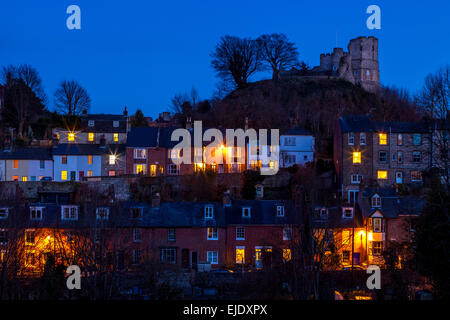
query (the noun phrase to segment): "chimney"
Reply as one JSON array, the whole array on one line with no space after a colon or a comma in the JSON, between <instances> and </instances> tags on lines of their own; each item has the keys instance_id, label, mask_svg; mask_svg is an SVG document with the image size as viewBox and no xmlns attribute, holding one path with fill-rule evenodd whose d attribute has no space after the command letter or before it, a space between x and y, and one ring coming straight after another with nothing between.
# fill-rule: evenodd
<instances>
[{"instance_id":1,"label":"chimney","mask_svg":"<svg viewBox=\"0 0 450 320\"><path fill-rule=\"evenodd\" d=\"M192 124L191 117L187 117L186 122L186 129L189 130L192 128Z\"/></svg>"},{"instance_id":2,"label":"chimney","mask_svg":"<svg viewBox=\"0 0 450 320\"><path fill-rule=\"evenodd\" d=\"M248 117L245 117L245 122L244 131L247 131L248 129Z\"/></svg>"},{"instance_id":3,"label":"chimney","mask_svg":"<svg viewBox=\"0 0 450 320\"><path fill-rule=\"evenodd\" d=\"M160 195L161 194L157 193L156 194L152 196L152 207L155 208L159 208L160 206Z\"/></svg>"},{"instance_id":4,"label":"chimney","mask_svg":"<svg viewBox=\"0 0 450 320\"><path fill-rule=\"evenodd\" d=\"M128 115L127 107L125 106L123 111L123 115L125 116L129 116Z\"/></svg>"},{"instance_id":5,"label":"chimney","mask_svg":"<svg viewBox=\"0 0 450 320\"><path fill-rule=\"evenodd\" d=\"M222 202L223 200L223 207L230 207L232 202L231 195L230 191L228 190L224 192Z\"/></svg>"}]
</instances>

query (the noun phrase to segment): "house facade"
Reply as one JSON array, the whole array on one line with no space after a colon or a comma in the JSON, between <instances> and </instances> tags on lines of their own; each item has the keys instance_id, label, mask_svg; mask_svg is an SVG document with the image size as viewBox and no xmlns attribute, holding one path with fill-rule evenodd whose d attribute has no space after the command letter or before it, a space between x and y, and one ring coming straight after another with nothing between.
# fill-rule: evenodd
<instances>
[{"instance_id":1,"label":"house facade","mask_svg":"<svg viewBox=\"0 0 450 320\"><path fill-rule=\"evenodd\" d=\"M47 148L20 148L22 149L9 150L5 150L0 153L0 181L24 181L22 182L30 181L53 180L53 164L51 152L51 149Z\"/></svg>"},{"instance_id":2,"label":"house facade","mask_svg":"<svg viewBox=\"0 0 450 320\"><path fill-rule=\"evenodd\" d=\"M337 177L338 192L342 200L354 204L357 200L361 184L371 185L375 184L381 187L389 187L402 184L422 184L422 172L431 168L431 136L425 124L421 122L380 122L372 121L368 116L343 116L338 120L334 137L334 160Z\"/></svg>"},{"instance_id":3,"label":"house facade","mask_svg":"<svg viewBox=\"0 0 450 320\"><path fill-rule=\"evenodd\" d=\"M309 132L299 127L295 127L288 131L284 134L280 136L280 167L289 167L296 164L299 165L304 165L309 162L314 162L314 143L315 141L313 135Z\"/></svg>"},{"instance_id":4,"label":"house facade","mask_svg":"<svg viewBox=\"0 0 450 320\"><path fill-rule=\"evenodd\" d=\"M99 146L87 144L58 144L53 151L54 175L54 181L62 182L67 181L81 181L83 177L101 176L102 174L101 166L102 162L102 156L106 151Z\"/></svg>"}]
</instances>

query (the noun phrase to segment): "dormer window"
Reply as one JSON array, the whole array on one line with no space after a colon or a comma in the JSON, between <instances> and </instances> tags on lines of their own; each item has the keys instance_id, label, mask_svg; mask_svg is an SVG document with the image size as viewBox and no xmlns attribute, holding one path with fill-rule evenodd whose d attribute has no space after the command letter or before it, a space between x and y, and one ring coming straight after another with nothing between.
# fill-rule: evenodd
<instances>
[{"instance_id":1,"label":"dormer window","mask_svg":"<svg viewBox=\"0 0 450 320\"><path fill-rule=\"evenodd\" d=\"M43 216L44 207L30 207L30 219L33 220L42 220Z\"/></svg>"},{"instance_id":2,"label":"dormer window","mask_svg":"<svg viewBox=\"0 0 450 320\"><path fill-rule=\"evenodd\" d=\"M250 218L251 216L251 208L249 207L243 207L242 210L242 217L246 218Z\"/></svg>"},{"instance_id":3,"label":"dormer window","mask_svg":"<svg viewBox=\"0 0 450 320\"><path fill-rule=\"evenodd\" d=\"M97 220L108 220L109 218L109 208L105 207L99 207L101 208L97 208L96 212L96 216Z\"/></svg>"},{"instance_id":4,"label":"dormer window","mask_svg":"<svg viewBox=\"0 0 450 320\"><path fill-rule=\"evenodd\" d=\"M119 128L119 121L113 121L113 127L117 128L118 126Z\"/></svg>"},{"instance_id":5,"label":"dormer window","mask_svg":"<svg viewBox=\"0 0 450 320\"><path fill-rule=\"evenodd\" d=\"M360 145L362 145L362 146L366 145L366 134L364 133L360 133Z\"/></svg>"},{"instance_id":6,"label":"dormer window","mask_svg":"<svg viewBox=\"0 0 450 320\"><path fill-rule=\"evenodd\" d=\"M88 120L88 126L90 127L94 127L95 125L95 121L93 120Z\"/></svg>"},{"instance_id":7,"label":"dormer window","mask_svg":"<svg viewBox=\"0 0 450 320\"><path fill-rule=\"evenodd\" d=\"M0 208L0 219L7 219L8 217L8 212L9 212L8 208Z\"/></svg>"},{"instance_id":8,"label":"dormer window","mask_svg":"<svg viewBox=\"0 0 450 320\"><path fill-rule=\"evenodd\" d=\"M64 220L78 220L78 206L61 206L61 219Z\"/></svg>"},{"instance_id":9,"label":"dormer window","mask_svg":"<svg viewBox=\"0 0 450 320\"><path fill-rule=\"evenodd\" d=\"M343 213L342 217L345 219L349 219L353 218L353 208L349 207L347 208L343 208Z\"/></svg>"},{"instance_id":10,"label":"dormer window","mask_svg":"<svg viewBox=\"0 0 450 320\"><path fill-rule=\"evenodd\" d=\"M354 145L354 133L349 133L348 136L348 145Z\"/></svg>"},{"instance_id":11,"label":"dormer window","mask_svg":"<svg viewBox=\"0 0 450 320\"><path fill-rule=\"evenodd\" d=\"M206 205L204 208L204 215L205 219L213 219L214 215L214 207L211 205Z\"/></svg>"},{"instance_id":12,"label":"dormer window","mask_svg":"<svg viewBox=\"0 0 450 320\"><path fill-rule=\"evenodd\" d=\"M284 206L278 205L277 208L277 217L284 217L285 213L285 209Z\"/></svg>"},{"instance_id":13,"label":"dormer window","mask_svg":"<svg viewBox=\"0 0 450 320\"><path fill-rule=\"evenodd\" d=\"M371 206L374 208L380 208L381 206L381 197L376 194L372 197L371 202Z\"/></svg>"}]
</instances>

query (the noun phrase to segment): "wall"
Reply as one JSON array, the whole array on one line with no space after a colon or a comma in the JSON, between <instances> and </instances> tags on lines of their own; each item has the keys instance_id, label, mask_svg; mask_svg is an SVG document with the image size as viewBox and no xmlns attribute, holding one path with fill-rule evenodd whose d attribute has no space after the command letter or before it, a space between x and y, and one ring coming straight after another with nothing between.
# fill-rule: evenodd
<instances>
[{"instance_id":1,"label":"wall","mask_svg":"<svg viewBox=\"0 0 450 320\"><path fill-rule=\"evenodd\" d=\"M87 176L87 170L93 171L93 176L101 176L101 155L93 155L93 163L88 165L88 155L82 155L78 156L70 155L67 156L67 164L62 164L62 155L53 155L54 163L54 181L61 181L61 171L66 169L68 176L68 180L70 180L71 171L76 171L76 177L75 181L79 181L79 172L82 171L84 172L84 176Z\"/></svg>"}]
</instances>

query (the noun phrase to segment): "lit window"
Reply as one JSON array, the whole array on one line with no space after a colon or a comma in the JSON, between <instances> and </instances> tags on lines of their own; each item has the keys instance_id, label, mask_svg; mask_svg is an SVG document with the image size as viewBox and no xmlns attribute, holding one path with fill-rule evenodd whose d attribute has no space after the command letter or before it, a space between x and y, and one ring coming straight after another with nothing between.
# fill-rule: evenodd
<instances>
[{"instance_id":1,"label":"lit window","mask_svg":"<svg viewBox=\"0 0 450 320\"><path fill-rule=\"evenodd\" d=\"M239 247L236 247L236 262L237 264L241 264L245 263L245 247L241 246L237 246Z\"/></svg>"},{"instance_id":2,"label":"lit window","mask_svg":"<svg viewBox=\"0 0 450 320\"><path fill-rule=\"evenodd\" d=\"M18 169L19 167L19 160L13 160L13 167L14 169Z\"/></svg>"},{"instance_id":3,"label":"lit window","mask_svg":"<svg viewBox=\"0 0 450 320\"><path fill-rule=\"evenodd\" d=\"M387 145L387 134L383 133L379 133L379 145Z\"/></svg>"},{"instance_id":4,"label":"lit window","mask_svg":"<svg viewBox=\"0 0 450 320\"><path fill-rule=\"evenodd\" d=\"M116 163L116 155L109 155L109 165L115 165Z\"/></svg>"},{"instance_id":5,"label":"lit window","mask_svg":"<svg viewBox=\"0 0 450 320\"><path fill-rule=\"evenodd\" d=\"M388 172L384 170L378 170L377 173L377 178L381 180L385 180L388 179Z\"/></svg>"},{"instance_id":6,"label":"lit window","mask_svg":"<svg viewBox=\"0 0 450 320\"><path fill-rule=\"evenodd\" d=\"M135 159L146 159L146 149L141 149L140 147L139 149L135 149L134 156Z\"/></svg>"},{"instance_id":7,"label":"lit window","mask_svg":"<svg viewBox=\"0 0 450 320\"><path fill-rule=\"evenodd\" d=\"M243 207L242 210L242 217L246 218L250 218L251 216L251 208L249 207Z\"/></svg>"},{"instance_id":8,"label":"lit window","mask_svg":"<svg viewBox=\"0 0 450 320\"><path fill-rule=\"evenodd\" d=\"M19 181L19 176L13 176L13 179L11 180L15 181Z\"/></svg>"},{"instance_id":9,"label":"lit window","mask_svg":"<svg viewBox=\"0 0 450 320\"><path fill-rule=\"evenodd\" d=\"M398 134L397 139L397 143L398 145L402 145L403 143L403 138L402 134Z\"/></svg>"},{"instance_id":10,"label":"lit window","mask_svg":"<svg viewBox=\"0 0 450 320\"><path fill-rule=\"evenodd\" d=\"M421 182L422 180L422 175L420 171L412 171L411 174L411 181L416 182Z\"/></svg>"},{"instance_id":11,"label":"lit window","mask_svg":"<svg viewBox=\"0 0 450 320\"><path fill-rule=\"evenodd\" d=\"M382 219L380 218L372 218L373 230L373 232L377 232L378 233L383 232L383 226Z\"/></svg>"},{"instance_id":12,"label":"lit window","mask_svg":"<svg viewBox=\"0 0 450 320\"><path fill-rule=\"evenodd\" d=\"M23 182L29 181L28 180L27 176L23 176L22 179Z\"/></svg>"},{"instance_id":13,"label":"lit window","mask_svg":"<svg viewBox=\"0 0 450 320\"><path fill-rule=\"evenodd\" d=\"M283 261L285 261L286 262L291 260L291 249L283 249Z\"/></svg>"},{"instance_id":14,"label":"lit window","mask_svg":"<svg viewBox=\"0 0 450 320\"><path fill-rule=\"evenodd\" d=\"M28 245L34 245L35 243L35 230L31 229L27 230L25 230L25 243Z\"/></svg>"},{"instance_id":15,"label":"lit window","mask_svg":"<svg viewBox=\"0 0 450 320\"><path fill-rule=\"evenodd\" d=\"M351 240L350 234L350 230L343 230L342 233L342 245L345 245L343 246L350 244L350 238Z\"/></svg>"},{"instance_id":16,"label":"lit window","mask_svg":"<svg viewBox=\"0 0 450 320\"><path fill-rule=\"evenodd\" d=\"M198 172L204 170L204 166L203 163L196 163L195 162L194 167L195 172Z\"/></svg>"},{"instance_id":17,"label":"lit window","mask_svg":"<svg viewBox=\"0 0 450 320\"><path fill-rule=\"evenodd\" d=\"M383 246L382 241L373 241L372 244L373 251L372 249L373 255L377 256L382 254L382 250Z\"/></svg>"},{"instance_id":18,"label":"lit window","mask_svg":"<svg viewBox=\"0 0 450 320\"><path fill-rule=\"evenodd\" d=\"M381 207L381 199L378 195L374 195L372 198L371 203L372 203L372 207L376 208L377 207Z\"/></svg>"},{"instance_id":19,"label":"lit window","mask_svg":"<svg viewBox=\"0 0 450 320\"><path fill-rule=\"evenodd\" d=\"M207 251L207 262L209 262L211 264L218 264L218 252L216 251Z\"/></svg>"},{"instance_id":20,"label":"lit window","mask_svg":"<svg viewBox=\"0 0 450 320\"><path fill-rule=\"evenodd\" d=\"M75 134L73 133L69 133L68 136L68 141L71 142L75 141Z\"/></svg>"},{"instance_id":21,"label":"lit window","mask_svg":"<svg viewBox=\"0 0 450 320\"><path fill-rule=\"evenodd\" d=\"M245 240L245 228L243 227L237 227L236 230L236 240Z\"/></svg>"},{"instance_id":22,"label":"lit window","mask_svg":"<svg viewBox=\"0 0 450 320\"><path fill-rule=\"evenodd\" d=\"M94 140L94 133L90 132L89 134L88 132L88 140L89 142L93 142Z\"/></svg>"},{"instance_id":23,"label":"lit window","mask_svg":"<svg viewBox=\"0 0 450 320\"><path fill-rule=\"evenodd\" d=\"M206 205L204 208L204 215L205 219L212 219L213 217L213 211L214 207L210 205Z\"/></svg>"},{"instance_id":24,"label":"lit window","mask_svg":"<svg viewBox=\"0 0 450 320\"><path fill-rule=\"evenodd\" d=\"M118 133L114 133L113 136L114 142L118 142L119 140L119 134Z\"/></svg>"},{"instance_id":25,"label":"lit window","mask_svg":"<svg viewBox=\"0 0 450 320\"><path fill-rule=\"evenodd\" d=\"M86 177L92 177L93 175L93 171L88 170L86 175L88 176Z\"/></svg>"},{"instance_id":26,"label":"lit window","mask_svg":"<svg viewBox=\"0 0 450 320\"><path fill-rule=\"evenodd\" d=\"M114 170L110 170L108 173L108 176L112 176L111 177L116 175L116 172Z\"/></svg>"},{"instance_id":27,"label":"lit window","mask_svg":"<svg viewBox=\"0 0 450 320\"><path fill-rule=\"evenodd\" d=\"M207 228L207 240L218 240L218 232L216 227L209 227L211 228Z\"/></svg>"},{"instance_id":28,"label":"lit window","mask_svg":"<svg viewBox=\"0 0 450 320\"><path fill-rule=\"evenodd\" d=\"M136 164L135 167L135 174L145 174L146 172L146 165L144 164Z\"/></svg>"},{"instance_id":29,"label":"lit window","mask_svg":"<svg viewBox=\"0 0 450 320\"><path fill-rule=\"evenodd\" d=\"M155 165L150 165L150 175L152 176L156 176L157 166Z\"/></svg>"},{"instance_id":30,"label":"lit window","mask_svg":"<svg viewBox=\"0 0 450 320\"><path fill-rule=\"evenodd\" d=\"M92 155L88 155L88 163L89 165L93 164L93 156Z\"/></svg>"},{"instance_id":31,"label":"lit window","mask_svg":"<svg viewBox=\"0 0 450 320\"><path fill-rule=\"evenodd\" d=\"M361 162L361 152L353 152L353 163L356 164L360 164Z\"/></svg>"},{"instance_id":32,"label":"lit window","mask_svg":"<svg viewBox=\"0 0 450 320\"><path fill-rule=\"evenodd\" d=\"M67 181L67 172L68 171L65 170L61 171L61 180L65 181L66 179Z\"/></svg>"}]
</instances>

